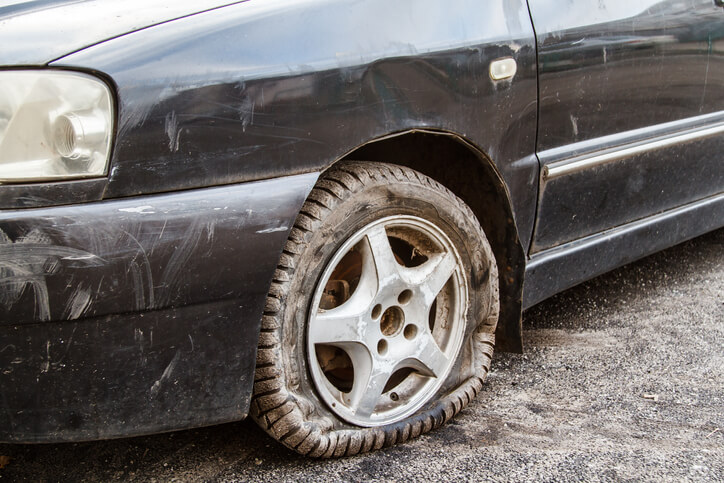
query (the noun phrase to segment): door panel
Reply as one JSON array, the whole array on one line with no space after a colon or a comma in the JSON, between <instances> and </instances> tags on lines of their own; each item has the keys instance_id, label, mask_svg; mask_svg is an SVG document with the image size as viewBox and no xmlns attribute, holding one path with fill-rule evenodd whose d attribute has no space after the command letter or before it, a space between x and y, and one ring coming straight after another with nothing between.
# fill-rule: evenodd
<instances>
[{"instance_id":1,"label":"door panel","mask_svg":"<svg viewBox=\"0 0 724 483\"><path fill-rule=\"evenodd\" d=\"M724 150L724 11L711 0L568 0L563 9L556 0L529 0L532 17L538 35L540 99L538 152L542 167L538 220L532 247L533 252L551 247L697 200L724 190L724 163L721 154Z\"/></svg>"}]
</instances>

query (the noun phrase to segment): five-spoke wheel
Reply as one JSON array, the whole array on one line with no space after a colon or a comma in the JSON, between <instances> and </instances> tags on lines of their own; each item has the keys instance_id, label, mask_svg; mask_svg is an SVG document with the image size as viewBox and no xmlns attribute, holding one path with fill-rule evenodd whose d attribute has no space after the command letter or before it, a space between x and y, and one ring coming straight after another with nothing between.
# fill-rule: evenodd
<instances>
[{"instance_id":1,"label":"five-spoke wheel","mask_svg":"<svg viewBox=\"0 0 724 483\"><path fill-rule=\"evenodd\" d=\"M467 295L465 276L458 253L446 234L429 222L415 216L393 216L377 220L359 230L337 250L324 272L313 297L308 326L308 357L315 386L330 409L346 421L362 426L377 426L404 419L433 396L449 372L460 348L465 326Z\"/></svg>"}]
</instances>

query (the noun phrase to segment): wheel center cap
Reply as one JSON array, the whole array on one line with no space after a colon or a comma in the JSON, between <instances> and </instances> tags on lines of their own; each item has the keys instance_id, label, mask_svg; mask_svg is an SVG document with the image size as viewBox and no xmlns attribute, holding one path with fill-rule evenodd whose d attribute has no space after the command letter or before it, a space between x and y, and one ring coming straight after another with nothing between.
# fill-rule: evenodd
<instances>
[{"instance_id":1,"label":"wheel center cap","mask_svg":"<svg viewBox=\"0 0 724 483\"><path fill-rule=\"evenodd\" d=\"M384 336L391 337L400 333L404 325L404 313L400 307L396 306L391 306L381 315L380 324L381 331Z\"/></svg>"}]
</instances>

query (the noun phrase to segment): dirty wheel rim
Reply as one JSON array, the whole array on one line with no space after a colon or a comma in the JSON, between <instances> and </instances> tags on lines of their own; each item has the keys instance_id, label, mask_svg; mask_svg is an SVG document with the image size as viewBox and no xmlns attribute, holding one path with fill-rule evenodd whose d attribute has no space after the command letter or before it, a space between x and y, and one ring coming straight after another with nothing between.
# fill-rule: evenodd
<instances>
[{"instance_id":1,"label":"dirty wheel rim","mask_svg":"<svg viewBox=\"0 0 724 483\"><path fill-rule=\"evenodd\" d=\"M352 236L337 250L326 267L315 289L307 324L307 356L313 381L320 396L330 410L349 423L369 427L397 422L412 414L434 396L454 365L463 340L467 299L467 285L460 257L448 236L434 224L415 216L394 216L381 219L367 225Z\"/></svg>"}]
</instances>

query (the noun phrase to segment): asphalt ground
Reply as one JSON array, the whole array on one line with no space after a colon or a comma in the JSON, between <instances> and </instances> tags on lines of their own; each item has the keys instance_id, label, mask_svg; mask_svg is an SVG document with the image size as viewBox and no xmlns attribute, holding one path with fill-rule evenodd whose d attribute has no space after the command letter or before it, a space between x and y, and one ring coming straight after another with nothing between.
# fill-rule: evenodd
<instances>
[{"instance_id":1,"label":"asphalt ground","mask_svg":"<svg viewBox=\"0 0 724 483\"><path fill-rule=\"evenodd\" d=\"M718 230L600 277L558 295L524 313L525 355L497 354L485 390L448 425L404 445L341 460L316 460L300 457L278 445L250 421L153 436L79 444L29 445L0 445L0 481L369 481L442 481L455 480L510 481L724 481L724 230Z\"/></svg>"}]
</instances>

